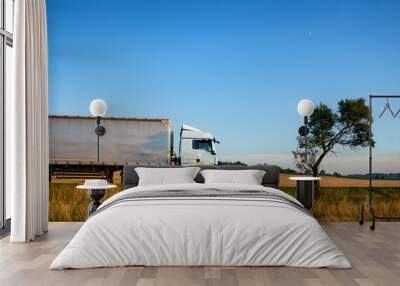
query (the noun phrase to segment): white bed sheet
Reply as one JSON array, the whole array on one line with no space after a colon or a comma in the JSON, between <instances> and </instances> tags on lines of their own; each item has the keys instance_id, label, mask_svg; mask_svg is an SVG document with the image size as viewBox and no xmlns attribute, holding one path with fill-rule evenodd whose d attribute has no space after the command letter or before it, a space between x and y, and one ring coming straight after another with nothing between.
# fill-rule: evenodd
<instances>
[{"instance_id":1,"label":"white bed sheet","mask_svg":"<svg viewBox=\"0 0 400 286\"><path fill-rule=\"evenodd\" d=\"M157 199L121 202L108 208L92 217L84 224L72 240L51 264L50 269L108 267L134 265L157 266L280 266L350 268L350 263L332 241L314 218L289 205L255 199L209 198L189 198L184 200L170 199ZM216 188L230 190L265 190L283 195L296 202L294 198L276 189L253 185L225 184L194 184L134 187L117 194L107 200L103 205L131 192L163 190L201 190L205 188Z\"/></svg>"}]
</instances>

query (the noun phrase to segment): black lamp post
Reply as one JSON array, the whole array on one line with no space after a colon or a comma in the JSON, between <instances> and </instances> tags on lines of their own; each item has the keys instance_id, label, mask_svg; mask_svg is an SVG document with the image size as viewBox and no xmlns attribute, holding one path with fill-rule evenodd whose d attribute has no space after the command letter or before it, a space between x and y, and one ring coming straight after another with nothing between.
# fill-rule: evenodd
<instances>
[{"instance_id":1,"label":"black lamp post","mask_svg":"<svg viewBox=\"0 0 400 286\"><path fill-rule=\"evenodd\" d=\"M302 99L298 104L298 112L304 119L304 125L300 127L298 131L300 136L304 136L305 150L305 164L307 164L307 159L308 161L307 154L307 136L309 133L309 128L307 127L308 123L308 117L311 116L315 108L314 104L311 100L307 99Z\"/></svg>"},{"instance_id":2,"label":"black lamp post","mask_svg":"<svg viewBox=\"0 0 400 286\"><path fill-rule=\"evenodd\" d=\"M90 107L90 111L92 115L96 117L96 123L97 125L95 129L95 133L97 136L97 162L101 161L100 160L99 147L99 138L105 134L105 130L104 126L100 125L100 118L105 115L105 114L107 110L107 105L105 101L100 99L96 99L91 102Z\"/></svg>"}]
</instances>

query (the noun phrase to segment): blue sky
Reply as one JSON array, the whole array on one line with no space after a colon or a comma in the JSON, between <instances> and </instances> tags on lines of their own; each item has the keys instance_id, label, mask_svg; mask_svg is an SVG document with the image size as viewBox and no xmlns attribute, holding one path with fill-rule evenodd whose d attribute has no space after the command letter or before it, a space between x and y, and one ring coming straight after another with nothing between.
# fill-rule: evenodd
<instances>
[{"instance_id":1,"label":"blue sky","mask_svg":"<svg viewBox=\"0 0 400 286\"><path fill-rule=\"evenodd\" d=\"M183 122L211 132L223 143L218 147L222 158L261 161L278 156L290 166L290 151L296 147L296 135L301 119L297 113L297 102L303 98L311 98L315 103L323 102L334 108L341 98L366 97L370 94L400 94L400 1L349 1L345 0L319 1L147 1L51 0L47 2L49 42L49 113L54 114L89 114L88 105L94 97L108 101L109 109L108 115L171 118L176 132ZM400 119L384 119L376 122L377 154L400 154ZM400 100L392 103L394 110L400 108ZM340 156L362 156L347 151ZM363 160L360 167L353 167L354 171L365 170Z\"/></svg>"}]
</instances>

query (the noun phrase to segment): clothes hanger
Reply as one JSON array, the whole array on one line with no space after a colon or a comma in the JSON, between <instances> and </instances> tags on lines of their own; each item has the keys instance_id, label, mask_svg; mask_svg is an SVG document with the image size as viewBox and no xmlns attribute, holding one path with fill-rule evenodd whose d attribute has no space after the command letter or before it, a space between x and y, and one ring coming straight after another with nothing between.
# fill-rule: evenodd
<instances>
[{"instance_id":1,"label":"clothes hanger","mask_svg":"<svg viewBox=\"0 0 400 286\"><path fill-rule=\"evenodd\" d=\"M391 109L388 98L387 97L387 101L382 112L380 113L379 118L381 118L386 111L386 110L390 110L389 111L394 118L395 116L395 115ZM397 116L397 113L396 114Z\"/></svg>"},{"instance_id":2,"label":"clothes hanger","mask_svg":"<svg viewBox=\"0 0 400 286\"><path fill-rule=\"evenodd\" d=\"M394 117L397 117L398 114L399 116L400 112L400 107L396 113L395 113Z\"/></svg>"}]
</instances>

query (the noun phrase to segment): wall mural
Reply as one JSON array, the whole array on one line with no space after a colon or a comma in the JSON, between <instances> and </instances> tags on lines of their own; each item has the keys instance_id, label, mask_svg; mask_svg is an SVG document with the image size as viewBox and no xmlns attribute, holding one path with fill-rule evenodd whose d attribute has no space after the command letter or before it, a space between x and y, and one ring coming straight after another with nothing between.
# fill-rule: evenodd
<instances>
[{"instance_id":1,"label":"wall mural","mask_svg":"<svg viewBox=\"0 0 400 286\"><path fill-rule=\"evenodd\" d=\"M85 221L90 201L87 190L75 188L90 179L103 179L117 186L106 191L98 203L124 189L124 166L176 167L181 166L211 166L237 168L252 166L277 165L280 170L279 188L300 200L320 221L359 221L361 204L368 209L371 202L379 216L400 217L400 138L398 130L400 100L382 98L376 101L373 112L369 114L369 93L384 94L388 91L400 91L399 80L392 75L400 73L400 65L394 65L395 51L400 50L400 42L384 38L380 32L399 27L382 21L371 23L368 19L377 13L356 13L357 9L344 9L337 3L331 2L328 9L319 10L315 7L293 4L296 12L288 17L279 17L286 9L282 3L260 3L248 5L243 1L221 5L213 1L180 4L149 1L120 1L119 5L110 6L108 1L82 1L78 10L73 0L48 1L49 43L49 83L50 195L49 216L51 221ZM370 177L368 147L373 144L373 166ZM373 191L373 203L368 200L368 190ZM298 176L314 177L308 183ZM367 210L362 221L372 219ZM361 45L364 52L354 53ZM370 118L374 119L370 130Z\"/></svg>"}]
</instances>

